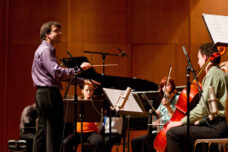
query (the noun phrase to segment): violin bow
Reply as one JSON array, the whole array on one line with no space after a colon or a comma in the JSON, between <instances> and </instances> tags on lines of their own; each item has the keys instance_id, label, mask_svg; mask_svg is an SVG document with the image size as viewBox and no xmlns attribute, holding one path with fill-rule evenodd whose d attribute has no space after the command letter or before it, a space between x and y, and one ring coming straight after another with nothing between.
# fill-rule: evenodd
<instances>
[{"instance_id":1,"label":"violin bow","mask_svg":"<svg viewBox=\"0 0 228 152\"><path fill-rule=\"evenodd\" d=\"M167 88L169 80L172 70L172 65L170 65L168 76L167 81L165 87L166 88ZM165 93L164 92L163 99L165 97Z\"/></svg>"}]
</instances>

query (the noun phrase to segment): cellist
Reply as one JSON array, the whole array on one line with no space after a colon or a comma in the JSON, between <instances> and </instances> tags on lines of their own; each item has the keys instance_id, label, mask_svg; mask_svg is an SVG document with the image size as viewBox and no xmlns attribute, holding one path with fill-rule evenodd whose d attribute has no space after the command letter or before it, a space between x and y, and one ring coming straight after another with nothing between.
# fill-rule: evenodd
<instances>
[{"instance_id":1,"label":"cellist","mask_svg":"<svg viewBox=\"0 0 228 152\"><path fill-rule=\"evenodd\" d=\"M170 120L171 117L175 110L175 106L179 97L174 80L170 77L165 77L161 80L159 89L160 97L162 98L161 102L159 106L156 110L156 114L158 118L154 118L155 122L154 120L153 125L159 127L159 128L163 126L160 125L163 125ZM143 135L136 138L131 141L132 145L132 151L135 152L156 152L153 146L153 142L156 135L157 135L157 131L149 131L147 135Z\"/></svg>"},{"instance_id":2,"label":"cellist","mask_svg":"<svg viewBox=\"0 0 228 152\"><path fill-rule=\"evenodd\" d=\"M183 117L180 121L171 121L168 126L169 129L166 135L167 141L168 151L171 152L185 152L183 151L191 152L193 147L193 141L197 139L221 138L228 137L228 126L226 123L225 114L224 116L225 111L224 109L227 98L228 84L228 75L220 69L219 65L220 61L220 56L210 61L206 66L204 70L206 74L202 82L202 88L203 92L201 96L200 100L196 107L190 111L190 145L187 149L185 143L189 143L187 140L187 132L186 128L187 120L187 116ZM216 118L215 116L212 122L207 119L203 119L208 117L208 104L209 94L208 89L210 86L214 87L215 96L218 100L218 109L219 111ZM211 42L206 44L202 44L199 49L198 56L198 63L201 68L210 56L217 51Z\"/></svg>"}]
</instances>

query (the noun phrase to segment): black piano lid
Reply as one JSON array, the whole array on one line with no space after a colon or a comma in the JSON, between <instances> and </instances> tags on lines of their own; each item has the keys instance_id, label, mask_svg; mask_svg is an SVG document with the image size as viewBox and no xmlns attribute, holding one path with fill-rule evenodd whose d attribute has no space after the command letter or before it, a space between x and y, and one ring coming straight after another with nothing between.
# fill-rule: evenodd
<instances>
[{"instance_id":1,"label":"black piano lid","mask_svg":"<svg viewBox=\"0 0 228 152\"><path fill-rule=\"evenodd\" d=\"M88 78L91 79L95 80L101 83L101 87L108 88L113 88L117 89L124 90L128 87L130 87L135 91L139 91L156 90L158 89L158 85L155 83L147 80L132 78L126 77L114 76L98 74L94 69L95 68L91 68L78 75L78 77ZM80 57L66 58L63 58L62 62L63 60L64 65L71 68L76 66L80 66L82 62L89 62L88 59L84 56Z\"/></svg>"}]
</instances>

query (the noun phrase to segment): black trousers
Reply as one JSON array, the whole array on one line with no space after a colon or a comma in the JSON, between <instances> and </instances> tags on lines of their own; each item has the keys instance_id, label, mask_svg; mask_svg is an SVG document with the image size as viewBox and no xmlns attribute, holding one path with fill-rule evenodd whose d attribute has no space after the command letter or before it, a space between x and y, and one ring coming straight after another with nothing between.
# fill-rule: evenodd
<instances>
[{"instance_id":1,"label":"black trousers","mask_svg":"<svg viewBox=\"0 0 228 152\"><path fill-rule=\"evenodd\" d=\"M114 144L119 144L121 141L121 135L117 133L111 133L111 137L110 139L109 134L105 134L105 143L104 152L111 152L112 148Z\"/></svg>"},{"instance_id":2,"label":"black trousers","mask_svg":"<svg viewBox=\"0 0 228 152\"><path fill-rule=\"evenodd\" d=\"M142 135L142 136L137 137L131 140L132 150L132 152L142 152L143 142L144 138L145 140L146 135Z\"/></svg>"},{"instance_id":3,"label":"black trousers","mask_svg":"<svg viewBox=\"0 0 228 152\"><path fill-rule=\"evenodd\" d=\"M193 148L193 144L194 140L199 139L221 138L223 138L228 137L228 127L226 123L225 118L221 118L220 120L210 126L205 125L195 126L190 126L190 138L191 139L187 140L187 127L186 125L177 127L174 127L168 130L167 135L166 133L167 141L168 151L173 152L191 152ZM204 148L204 150L208 150L206 149ZM202 150L198 150L200 151L202 152Z\"/></svg>"},{"instance_id":4,"label":"black trousers","mask_svg":"<svg viewBox=\"0 0 228 152\"><path fill-rule=\"evenodd\" d=\"M34 139L33 152L59 152L61 147L62 134L63 130L62 131L63 121L63 107L62 98L60 92L58 88L48 87L41 87L43 88L38 88L36 92L36 102L38 113L38 130L36 134Z\"/></svg>"},{"instance_id":5,"label":"black trousers","mask_svg":"<svg viewBox=\"0 0 228 152\"><path fill-rule=\"evenodd\" d=\"M156 151L153 146L153 142L157 134L148 134L146 135L140 136L136 138L131 141L132 145L132 151L135 152L156 152Z\"/></svg>"},{"instance_id":6,"label":"black trousers","mask_svg":"<svg viewBox=\"0 0 228 152\"><path fill-rule=\"evenodd\" d=\"M95 132L91 132L87 133L83 133L82 136L83 134L82 138L83 142L89 142L92 146L92 152L102 152L103 150L103 137L99 134ZM66 137L63 142L63 152L72 152L74 151L73 147L74 145L76 149L79 143L80 145L80 134L78 133L76 134L72 134Z\"/></svg>"}]
</instances>

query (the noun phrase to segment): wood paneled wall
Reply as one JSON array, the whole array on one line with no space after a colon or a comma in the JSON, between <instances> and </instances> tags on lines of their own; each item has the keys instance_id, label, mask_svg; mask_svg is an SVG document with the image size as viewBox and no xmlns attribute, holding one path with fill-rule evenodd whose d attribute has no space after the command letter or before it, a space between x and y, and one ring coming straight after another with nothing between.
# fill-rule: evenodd
<instances>
[{"instance_id":1,"label":"wood paneled wall","mask_svg":"<svg viewBox=\"0 0 228 152\"><path fill-rule=\"evenodd\" d=\"M132 75L138 77L145 77L150 80L159 83L161 78L168 75L169 67L171 65L173 66L173 70L172 77L178 80L179 84L184 82L184 78L181 71L183 71L185 62L183 54L180 49L182 45L188 45L189 41L189 27L188 2L184 1L175 0L170 3L163 1L155 0L157 1L151 1L147 0L143 1L134 0L132 3L132 21L131 25L132 29L131 31L132 37L131 45L132 51Z\"/></svg>"},{"instance_id":2,"label":"wood paneled wall","mask_svg":"<svg viewBox=\"0 0 228 152\"><path fill-rule=\"evenodd\" d=\"M5 100L6 102L5 95L6 91L5 90L5 86L6 84L4 80L5 80L6 73L5 69L5 65L6 49L5 45L7 37L6 36L6 29L5 31L6 25L6 14L7 6L6 1L0 1L0 34L1 32L0 40L0 70L1 68L0 77L0 115L0 119L1 123L0 128L0 138L1 136L0 143L0 151L3 151L6 144L6 138L7 138L5 133L6 131L6 119L7 119L5 114L6 110L5 105L6 105Z\"/></svg>"},{"instance_id":3,"label":"wood paneled wall","mask_svg":"<svg viewBox=\"0 0 228 152\"><path fill-rule=\"evenodd\" d=\"M117 48L124 50L130 57L120 57L106 56L106 63L116 63L120 66L106 68L105 74L110 75L133 77L145 79L158 83L162 77L166 76L170 65L174 66L172 76L176 81L177 85L185 85L185 74L186 60L181 48L184 45L190 54L194 66L198 71L197 58L197 47L202 43L211 41L202 19L202 13L228 15L228 11L226 8L228 1L224 0L212 0L209 2L206 0L193 0L189 1L173 0L168 2L164 0L95 0L69 0L65 1L59 0L2 0L0 3L0 31L1 35L0 40L0 67L2 72L0 74L0 90L1 94L0 111L0 118L3 125L0 125L0 151L7 151L7 139L19 139L19 125L21 112L25 106L34 102L35 98L35 89L33 86L31 76L31 67L34 53L40 42L39 37L39 30L42 23L51 20L58 20L62 25L62 42L56 46L58 58L67 57L67 50L74 56L87 56L90 62L94 64L102 64L102 57L98 55L85 54L82 50L99 51L110 53L118 53ZM96 68L97 72L101 73L103 68ZM227 61L227 54L222 58Z\"/></svg>"}]
</instances>

